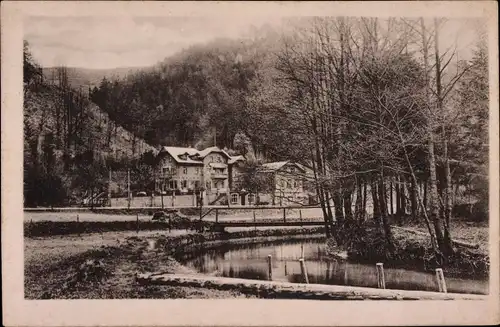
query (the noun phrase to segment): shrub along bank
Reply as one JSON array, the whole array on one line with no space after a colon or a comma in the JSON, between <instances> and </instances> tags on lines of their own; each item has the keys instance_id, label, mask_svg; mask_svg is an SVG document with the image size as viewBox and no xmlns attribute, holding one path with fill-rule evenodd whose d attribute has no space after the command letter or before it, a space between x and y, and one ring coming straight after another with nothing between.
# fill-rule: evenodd
<instances>
[{"instance_id":1,"label":"shrub along bank","mask_svg":"<svg viewBox=\"0 0 500 327\"><path fill-rule=\"evenodd\" d=\"M195 230L201 227L205 229L213 228L214 224L213 222L202 221L201 223L197 220L193 220L183 217L172 218L170 222L150 221L104 221L48 221L24 222L24 237L42 237L60 235L96 233L118 231L132 231L136 230L141 231L179 229L188 229Z\"/></svg>"},{"instance_id":2,"label":"shrub along bank","mask_svg":"<svg viewBox=\"0 0 500 327\"><path fill-rule=\"evenodd\" d=\"M455 245L453 253L447 256L446 261L438 265L432 249L428 235L411 233L398 229L392 229L394 250L390 251L382 230L371 223L366 223L353 227L350 231L346 243L342 246L347 252L348 259L358 262L374 264L380 262L389 267L413 269L432 272L441 267L447 276L477 278L486 278L489 273L489 257L484 248L469 248ZM333 239L329 239L327 248L329 253L333 255L338 252L338 247Z\"/></svg>"}]
</instances>

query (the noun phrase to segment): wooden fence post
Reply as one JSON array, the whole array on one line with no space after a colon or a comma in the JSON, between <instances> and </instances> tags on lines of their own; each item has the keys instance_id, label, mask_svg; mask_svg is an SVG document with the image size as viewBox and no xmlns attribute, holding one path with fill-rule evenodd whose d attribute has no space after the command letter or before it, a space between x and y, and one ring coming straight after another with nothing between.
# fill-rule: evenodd
<instances>
[{"instance_id":1,"label":"wooden fence post","mask_svg":"<svg viewBox=\"0 0 500 327\"><path fill-rule=\"evenodd\" d=\"M303 258L299 259L299 261L300 264L302 277L305 283L308 284L309 284L308 276L307 273L307 269Z\"/></svg>"},{"instance_id":2,"label":"wooden fence post","mask_svg":"<svg viewBox=\"0 0 500 327\"><path fill-rule=\"evenodd\" d=\"M256 217L255 210L253 210L253 214L254 228L255 234L257 230L256 221Z\"/></svg>"},{"instance_id":3,"label":"wooden fence post","mask_svg":"<svg viewBox=\"0 0 500 327\"><path fill-rule=\"evenodd\" d=\"M80 225L79 220L79 216L77 213L77 226L78 236L81 236Z\"/></svg>"},{"instance_id":4,"label":"wooden fence post","mask_svg":"<svg viewBox=\"0 0 500 327\"><path fill-rule=\"evenodd\" d=\"M385 288L385 279L384 272L383 263L378 263L376 264L377 274L378 288L386 289Z\"/></svg>"},{"instance_id":5,"label":"wooden fence post","mask_svg":"<svg viewBox=\"0 0 500 327\"><path fill-rule=\"evenodd\" d=\"M302 222L302 212L300 208L299 213L300 220L301 226L302 227L303 227Z\"/></svg>"},{"instance_id":6,"label":"wooden fence post","mask_svg":"<svg viewBox=\"0 0 500 327\"><path fill-rule=\"evenodd\" d=\"M438 268L434 271L436 271L436 277L438 285L439 291L440 292L447 293L447 288L442 268Z\"/></svg>"},{"instance_id":7,"label":"wooden fence post","mask_svg":"<svg viewBox=\"0 0 500 327\"><path fill-rule=\"evenodd\" d=\"M270 255L268 255L268 280L271 281L272 281L272 256Z\"/></svg>"}]
</instances>

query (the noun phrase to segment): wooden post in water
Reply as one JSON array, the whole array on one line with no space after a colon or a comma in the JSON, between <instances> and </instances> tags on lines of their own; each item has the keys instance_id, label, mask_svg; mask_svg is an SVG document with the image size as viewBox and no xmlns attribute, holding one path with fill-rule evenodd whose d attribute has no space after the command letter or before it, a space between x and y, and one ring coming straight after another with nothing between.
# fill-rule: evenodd
<instances>
[{"instance_id":1,"label":"wooden post in water","mask_svg":"<svg viewBox=\"0 0 500 327\"><path fill-rule=\"evenodd\" d=\"M308 276L307 273L307 269L303 258L299 259L299 261L300 264L302 277L305 283L308 284L309 284Z\"/></svg>"},{"instance_id":2,"label":"wooden post in water","mask_svg":"<svg viewBox=\"0 0 500 327\"><path fill-rule=\"evenodd\" d=\"M304 247L302 243L301 246L301 258L304 259L305 259L304 256Z\"/></svg>"},{"instance_id":3,"label":"wooden post in water","mask_svg":"<svg viewBox=\"0 0 500 327\"><path fill-rule=\"evenodd\" d=\"M272 281L272 256L270 255L268 255L268 280L271 281Z\"/></svg>"},{"instance_id":4,"label":"wooden post in water","mask_svg":"<svg viewBox=\"0 0 500 327\"><path fill-rule=\"evenodd\" d=\"M303 227L302 222L302 212L303 211L299 210L299 215L300 219L301 227Z\"/></svg>"},{"instance_id":5,"label":"wooden post in water","mask_svg":"<svg viewBox=\"0 0 500 327\"><path fill-rule=\"evenodd\" d=\"M218 210L219 209L215 208L215 219L216 225L218 222Z\"/></svg>"},{"instance_id":6,"label":"wooden post in water","mask_svg":"<svg viewBox=\"0 0 500 327\"><path fill-rule=\"evenodd\" d=\"M137 212L136 217L136 232L138 235L139 231L139 216Z\"/></svg>"},{"instance_id":7,"label":"wooden post in water","mask_svg":"<svg viewBox=\"0 0 500 327\"><path fill-rule=\"evenodd\" d=\"M386 289L385 288L385 279L384 272L383 263L378 263L376 264L377 274L378 288Z\"/></svg>"},{"instance_id":8,"label":"wooden post in water","mask_svg":"<svg viewBox=\"0 0 500 327\"><path fill-rule=\"evenodd\" d=\"M286 210L287 209L283 208L283 218L285 224L286 222Z\"/></svg>"},{"instance_id":9,"label":"wooden post in water","mask_svg":"<svg viewBox=\"0 0 500 327\"><path fill-rule=\"evenodd\" d=\"M172 225L171 218L171 214L169 214L168 217L168 223L169 233L171 233Z\"/></svg>"},{"instance_id":10,"label":"wooden post in water","mask_svg":"<svg viewBox=\"0 0 500 327\"><path fill-rule=\"evenodd\" d=\"M436 271L436 277L438 285L439 291L440 292L447 293L447 288L442 268L438 268L434 271Z\"/></svg>"}]
</instances>

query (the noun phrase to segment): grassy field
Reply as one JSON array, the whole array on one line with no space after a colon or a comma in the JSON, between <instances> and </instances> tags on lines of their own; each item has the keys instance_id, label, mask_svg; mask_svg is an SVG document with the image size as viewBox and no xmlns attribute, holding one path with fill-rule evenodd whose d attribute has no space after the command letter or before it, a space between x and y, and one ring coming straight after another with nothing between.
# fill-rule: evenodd
<instances>
[{"instance_id":1,"label":"grassy field","mask_svg":"<svg viewBox=\"0 0 500 327\"><path fill-rule=\"evenodd\" d=\"M159 298L226 298L249 297L238 292L231 291L202 289L198 288L145 285L138 284L135 279L136 274L154 272L189 274L197 274L193 270L181 265L170 256L177 250L191 246L198 246L202 243L207 244L222 239L241 239L251 237L288 236L308 234L311 229L264 230L260 229L256 231L246 229L234 231L230 234L222 235L208 233L202 234L185 231L159 232L114 232L98 234L90 234L81 237L73 236L59 236L40 238L25 238L25 299L67 299L71 298L88 299ZM313 229L317 233L322 229Z\"/></svg>"},{"instance_id":2,"label":"grassy field","mask_svg":"<svg viewBox=\"0 0 500 327\"><path fill-rule=\"evenodd\" d=\"M141 272L162 271L168 273L194 274L195 272L179 264L168 256L167 252L160 249L153 249L148 246L148 239L162 234L155 232L143 232L138 235L130 232L119 232L100 235L93 234L83 237L68 236L39 239L25 239L25 298L32 299L57 298L62 299L75 298L86 299L155 298L228 298L247 297L234 291L208 290L198 288L145 285L136 285L135 280L135 274ZM166 236L171 237L187 234L187 231L174 231ZM101 260L103 265L96 268L96 260Z\"/></svg>"}]
</instances>

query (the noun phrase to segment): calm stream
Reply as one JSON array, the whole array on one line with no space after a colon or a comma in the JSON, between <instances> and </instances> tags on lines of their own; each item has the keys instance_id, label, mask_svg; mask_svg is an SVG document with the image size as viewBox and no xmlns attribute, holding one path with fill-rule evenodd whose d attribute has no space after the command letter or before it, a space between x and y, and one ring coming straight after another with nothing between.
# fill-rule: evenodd
<instances>
[{"instance_id":1,"label":"calm stream","mask_svg":"<svg viewBox=\"0 0 500 327\"><path fill-rule=\"evenodd\" d=\"M323 240L313 240L285 241L263 244L239 245L227 245L197 253L196 256L189 255L181 256L178 260L204 274L216 274L220 276L251 279L267 280L268 265L267 260L268 255L272 255L272 273L274 281L302 282L301 272L298 260L303 250L310 283L357 286L366 287L377 287L376 266L372 265L361 264L328 258L325 253L325 245ZM385 276L386 288L393 289L439 291L434 274L410 270L385 268ZM451 278L445 276L448 292L459 293L488 294L488 281Z\"/></svg>"}]
</instances>

